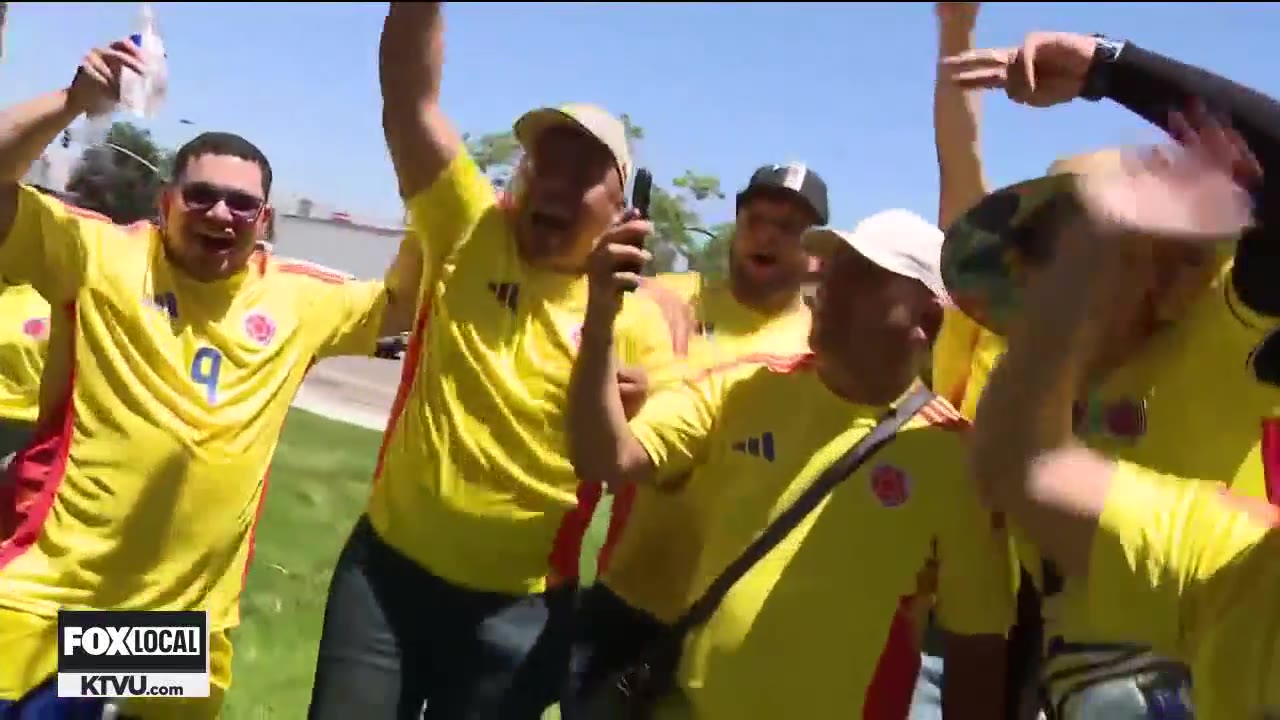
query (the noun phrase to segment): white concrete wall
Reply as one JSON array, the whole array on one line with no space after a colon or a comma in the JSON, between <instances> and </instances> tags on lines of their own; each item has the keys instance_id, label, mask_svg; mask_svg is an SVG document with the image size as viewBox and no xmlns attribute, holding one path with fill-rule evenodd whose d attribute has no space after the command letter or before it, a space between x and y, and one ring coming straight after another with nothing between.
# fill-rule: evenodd
<instances>
[{"instance_id":1,"label":"white concrete wall","mask_svg":"<svg viewBox=\"0 0 1280 720\"><path fill-rule=\"evenodd\" d=\"M404 230L333 222L328 220L314 219L281 214L276 217L275 252L280 255L307 260L350 273L360 279L381 279L398 249Z\"/></svg>"}]
</instances>

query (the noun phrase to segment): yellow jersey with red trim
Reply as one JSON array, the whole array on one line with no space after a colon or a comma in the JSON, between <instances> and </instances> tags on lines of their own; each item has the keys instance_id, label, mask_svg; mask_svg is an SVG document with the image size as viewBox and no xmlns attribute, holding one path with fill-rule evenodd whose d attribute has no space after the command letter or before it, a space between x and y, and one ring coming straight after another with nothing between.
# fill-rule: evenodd
<instances>
[{"instance_id":1,"label":"yellow jersey with red trim","mask_svg":"<svg viewBox=\"0 0 1280 720\"><path fill-rule=\"evenodd\" d=\"M698 718L856 717L906 717L918 671L921 627L914 613L919 597L936 594L939 622L957 634L1004 634L1014 619L1014 596L1008 580L1009 542L999 523L981 505L974 486L965 476L965 420L938 398L919 412L889 443L829 495L814 512L733 587L710 621L687 639L678 677L685 697ZM727 363L650 398L630 426L657 469L657 483L687 482L686 492L711 493L718 510L707 525L692 589L699 595L775 517L839 457L875 427L887 409L853 404L832 393L818 378L808 354L786 360Z\"/></svg>"},{"instance_id":2,"label":"yellow jersey with red trim","mask_svg":"<svg viewBox=\"0 0 1280 720\"><path fill-rule=\"evenodd\" d=\"M381 282L354 283L314 266L255 254L244 271L220 282L198 283L168 263L159 229L145 223L123 227L22 186L13 229L0 248L0 274L32 286L50 303L54 313L36 437L10 467L17 498L0 512L0 522L8 531L0 542L0 608L54 618L59 607L144 610L206 609L214 630L238 623L238 602L272 453L293 397L312 361L327 356L373 352L386 301Z\"/></svg>"},{"instance_id":3,"label":"yellow jersey with red trim","mask_svg":"<svg viewBox=\"0 0 1280 720\"><path fill-rule=\"evenodd\" d=\"M1203 720L1228 720L1276 717L1280 712L1280 631L1276 627L1280 598L1280 509L1258 498L1233 493L1219 484L1159 474L1123 461L1115 473L1091 552L1087 608L1097 629L1111 635L1134 638L1164 649L1190 665L1195 683L1192 692L1196 718Z\"/></svg>"},{"instance_id":4,"label":"yellow jersey with red trim","mask_svg":"<svg viewBox=\"0 0 1280 720\"><path fill-rule=\"evenodd\" d=\"M630 484L618 491L613 504L609 530L599 558L602 583L630 605L664 622L673 622L688 605L690 588L705 525L716 509L706 494ZM666 283L675 275L675 290L694 308L697 333L690 341L685 368L705 368L753 353L769 353L791 357L807 351L811 317L810 309L799 301L790 310L768 317L739 303L726 283L704 283L697 273L658 275L657 282ZM664 384L679 382L683 369L658 373L652 384L656 390Z\"/></svg>"},{"instance_id":5,"label":"yellow jersey with red trim","mask_svg":"<svg viewBox=\"0 0 1280 720\"><path fill-rule=\"evenodd\" d=\"M50 327L50 305L29 285L7 285L0 288L0 419L29 423L33 423L37 420L39 391Z\"/></svg>"},{"instance_id":6,"label":"yellow jersey with red trim","mask_svg":"<svg viewBox=\"0 0 1280 720\"><path fill-rule=\"evenodd\" d=\"M494 189L469 155L462 151L431 186L410 200L411 225L423 249L423 298L384 443L367 512L382 540L446 582L474 590L519 594L542 591L549 582L576 577L581 540L603 490L599 484L579 483L566 454L565 415L567 388L587 302L586 278L535 269L519 257L506 212L497 204ZM666 365L673 357L671 336L658 306L638 293L627 296L616 323L615 348L622 363L649 368Z\"/></svg>"}]
</instances>

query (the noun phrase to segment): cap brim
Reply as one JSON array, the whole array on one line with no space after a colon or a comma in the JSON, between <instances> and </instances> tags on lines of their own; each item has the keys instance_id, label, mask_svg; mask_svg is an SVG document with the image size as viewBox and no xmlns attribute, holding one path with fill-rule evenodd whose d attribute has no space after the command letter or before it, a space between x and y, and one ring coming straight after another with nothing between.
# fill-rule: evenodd
<instances>
[{"instance_id":1,"label":"cap brim","mask_svg":"<svg viewBox=\"0 0 1280 720\"><path fill-rule=\"evenodd\" d=\"M800 191L783 185L758 185L747 187L736 194L736 209L740 210L743 204L753 196L765 193L775 193L782 196L793 197L812 213L816 220L815 225L825 225L830 221L827 213L814 205L812 201Z\"/></svg>"},{"instance_id":2,"label":"cap brim","mask_svg":"<svg viewBox=\"0 0 1280 720\"><path fill-rule=\"evenodd\" d=\"M513 127L513 132L516 138L523 148L528 149L544 131L553 127L571 127L592 136L590 131L571 115L558 108L546 107L532 110L527 112L517 119Z\"/></svg>"},{"instance_id":3,"label":"cap brim","mask_svg":"<svg viewBox=\"0 0 1280 720\"><path fill-rule=\"evenodd\" d=\"M988 195L947 229L941 253L940 268L945 287L952 301L959 310L989 331L1004 336L1023 306L1023 254L1013 241L1016 234L1037 211L1051 200L1075 192L1076 175L1062 174L1037 178L1004 188Z\"/></svg>"}]
</instances>

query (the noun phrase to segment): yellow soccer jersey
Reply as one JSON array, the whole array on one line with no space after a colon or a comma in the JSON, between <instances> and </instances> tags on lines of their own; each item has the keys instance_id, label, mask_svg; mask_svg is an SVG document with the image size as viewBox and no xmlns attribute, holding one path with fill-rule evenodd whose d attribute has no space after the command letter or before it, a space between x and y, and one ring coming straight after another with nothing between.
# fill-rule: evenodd
<instances>
[{"instance_id":1,"label":"yellow soccer jersey","mask_svg":"<svg viewBox=\"0 0 1280 720\"><path fill-rule=\"evenodd\" d=\"M1232 493L1218 484L1160 475L1128 463L1119 463L1092 550L1086 607L1100 632L1146 641L1189 663L1194 680L1193 702L1198 720L1262 720L1280 715L1280 631L1277 626L1280 606L1280 510L1262 500Z\"/></svg>"},{"instance_id":2,"label":"yellow soccer jersey","mask_svg":"<svg viewBox=\"0 0 1280 720\"><path fill-rule=\"evenodd\" d=\"M700 718L854 717L906 717L919 665L918 628L912 618L918 596L936 592L940 624L958 634L1004 634L1013 619L1014 597L1008 580L1009 546L1005 533L981 506L972 484L965 476L964 420L940 399L925 407L897 437L833 492L807 519L734 586L711 620L688 639L679 673L681 687ZM631 426L657 467L659 484L688 478L688 493L714 487L717 511L708 525L692 588L698 594L818 475L878 423L886 409L854 405L831 393L817 377L807 355L787 361L723 366L651 398Z\"/></svg>"},{"instance_id":3,"label":"yellow soccer jersey","mask_svg":"<svg viewBox=\"0 0 1280 720\"><path fill-rule=\"evenodd\" d=\"M367 513L381 538L435 575L451 583L478 590L511 593L537 592L559 579L576 577L581 540L602 491L598 485L579 484L567 456L565 433L566 396L587 299L587 279L534 269L519 258L505 212L497 205L492 185L463 151L434 184L409 202L412 224L424 254L424 292L399 391L383 446ZM615 346L621 363L649 368L667 365L673 356L671 336L658 306L638 293L628 296L617 322Z\"/></svg>"},{"instance_id":4,"label":"yellow soccer jersey","mask_svg":"<svg viewBox=\"0 0 1280 720\"><path fill-rule=\"evenodd\" d=\"M0 419L34 423L38 413L39 390L50 326L50 306L33 287L23 285L0 286Z\"/></svg>"},{"instance_id":5,"label":"yellow soccer jersey","mask_svg":"<svg viewBox=\"0 0 1280 720\"><path fill-rule=\"evenodd\" d=\"M52 305L54 314L36 439L14 462L17 498L0 519L14 531L0 542L0 607L52 618L60 607L166 610L208 609L212 630L238 623L238 602L271 457L287 411L309 365L318 357L372 353L386 301L381 282L356 283L308 264L254 255L246 271L218 283L196 283L167 262L159 230L145 223L124 228L23 187L12 232L0 248L0 273L14 281L30 284Z\"/></svg>"},{"instance_id":6,"label":"yellow soccer jersey","mask_svg":"<svg viewBox=\"0 0 1280 720\"><path fill-rule=\"evenodd\" d=\"M713 498L704 493L630 485L620 489L613 504L608 535L600 554L601 581L629 604L665 622L673 622L689 603L689 588L702 540L702 527L714 512ZM687 278L695 273L671 274L689 287L674 289L691 291L685 297L695 311L698 334L690 343L689 356L683 368L708 367L757 354L794 355L807 352L811 315L808 307L799 303L792 309L774 317L764 316L738 302L727 285L692 282ZM664 383L676 381L680 372L661 373L653 383L656 392ZM669 276L661 275L657 281L666 282Z\"/></svg>"}]
</instances>

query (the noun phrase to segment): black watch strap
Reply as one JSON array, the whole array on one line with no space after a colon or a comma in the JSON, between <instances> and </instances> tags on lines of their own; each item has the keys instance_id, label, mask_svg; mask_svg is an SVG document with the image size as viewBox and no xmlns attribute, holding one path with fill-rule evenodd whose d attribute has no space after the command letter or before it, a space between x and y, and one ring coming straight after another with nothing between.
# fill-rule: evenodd
<instances>
[{"instance_id":1,"label":"black watch strap","mask_svg":"<svg viewBox=\"0 0 1280 720\"><path fill-rule=\"evenodd\" d=\"M1097 41L1093 55L1083 83L1080 97L1090 101L1097 101L1107 96L1109 90L1112 68L1124 49L1124 42L1116 41L1099 34L1092 35Z\"/></svg>"}]
</instances>

